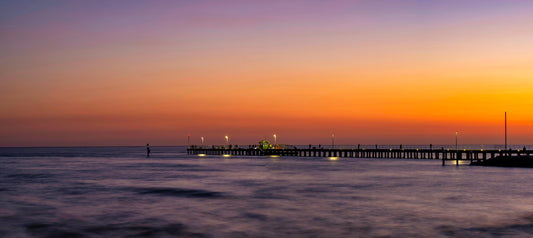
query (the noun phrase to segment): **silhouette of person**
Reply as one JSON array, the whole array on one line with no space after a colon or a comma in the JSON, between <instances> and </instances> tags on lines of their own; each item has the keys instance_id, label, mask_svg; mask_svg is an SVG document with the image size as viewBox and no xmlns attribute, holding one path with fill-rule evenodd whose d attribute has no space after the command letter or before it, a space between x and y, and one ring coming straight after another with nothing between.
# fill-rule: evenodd
<instances>
[{"instance_id":1,"label":"silhouette of person","mask_svg":"<svg viewBox=\"0 0 533 238\"><path fill-rule=\"evenodd\" d=\"M150 146L148 143L146 146L147 157L151 156L150 155L151 150L150 152Z\"/></svg>"}]
</instances>

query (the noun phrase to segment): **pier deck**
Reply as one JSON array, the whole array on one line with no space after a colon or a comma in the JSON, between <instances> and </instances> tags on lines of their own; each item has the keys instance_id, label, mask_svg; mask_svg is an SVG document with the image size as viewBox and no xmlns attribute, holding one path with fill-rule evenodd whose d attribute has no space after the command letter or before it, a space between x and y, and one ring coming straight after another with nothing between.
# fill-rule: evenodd
<instances>
[{"instance_id":1,"label":"pier deck","mask_svg":"<svg viewBox=\"0 0 533 238\"><path fill-rule=\"evenodd\" d=\"M191 155L224 155L229 156L233 155L240 156L267 156L271 155L280 156L307 157L335 157L358 158L402 159L441 159L444 166L446 160L455 160L458 165L460 160L477 161L481 161L493 158L497 156L528 156L533 155L533 151L513 150L462 150L440 149L340 149L322 148L302 149L298 148L290 149L270 149L264 150L249 148L234 148L232 149L189 147L186 152Z\"/></svg>"}]
</instances>

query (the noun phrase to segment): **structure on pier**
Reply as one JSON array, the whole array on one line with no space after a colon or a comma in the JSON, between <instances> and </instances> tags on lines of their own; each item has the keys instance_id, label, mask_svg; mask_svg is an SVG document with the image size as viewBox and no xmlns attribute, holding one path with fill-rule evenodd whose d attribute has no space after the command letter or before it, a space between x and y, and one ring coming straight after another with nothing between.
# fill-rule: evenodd
<instances>
[{"instance_id":1,"label":"structure on pier","mask_svg":"<svg viewBox=\"0 0 533 238\"><path fill-rule=\"evenodd\" d=\"M272 146L270 142L267 140L265 139L258 142L259 143L259 147L257 147L261 150L266 150L271 148Z\"/></svg>"}]
</instances>

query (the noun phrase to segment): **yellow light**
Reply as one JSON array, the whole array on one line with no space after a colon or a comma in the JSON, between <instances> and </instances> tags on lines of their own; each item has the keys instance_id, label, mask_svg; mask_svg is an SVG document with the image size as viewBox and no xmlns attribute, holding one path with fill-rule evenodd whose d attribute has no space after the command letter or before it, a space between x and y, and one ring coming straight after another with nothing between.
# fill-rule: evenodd
<instances>
[{"instance_id":1,"label":"yellow light","mask_svg":"<svg viewBox=\"0 0 533 238\"><path fill-rule=\"evenodd\" d=\"M329 160L334 161L338 160L338 157L328 157Z\"/></svg>"},{"instance_id":2,"label":"yellow light","mask_svg":"<svg viewBox=\"0 0 533 238\"><path fill-rule=\"evenodd\" d=\"M203 157L207 155L206 154L198 154L199 157Z\"/></svg>"},{"instance_id":3,"label":"yellow light","mask_svg":"<svg viewBox=\"0 0 533 238\"><path fill-rule=\"evenodd\" d=\"M273 158L277 158L281 156L277 155L270 155L269 157Z\"/></svg>"},{"instance_id":4,"label":"yellow light","mask_svg":"<svg viewBox=\"0 0 533 238\"><path fill-rule=\"evenodd\" d=\"M416 150L417 151L419 151L418 147Z\"/></svg>"},{"instance_id":5,"label":"yellow light","mask_svg":"<svg viewBox=\"0 0 533 238\"><path fill-rule=\"evenodd\" d=\"M463 150L466 151L466 149Z\"/></svg>"},{"instance_id":6,"label":"yellow light","mask_svg":"<svg viewBox=\"0 0 533 238\"><path fill-rule=\"evenodd\" d=\"M481 149L481 151L484 151L484 149Z\"/></svg>"},{"instance_id":7,"label":"yellow light","mask_svg":"<svg viewBox=\"0 0 533 238\"><path fill-rule=\"evenodd\" d=\"M518 152L520 152L519 148L517 151Z\"/></svg>"},{"instance_id":8,"label":"yellow light","mask_svg":"<svg viewBox=\"0 0 533 238\"><path fill-rule=\"evenodd\" d=\"M448 152L450 149L447 149Z\"/></svg>"},{"instance_id":9,"label":"yellow light","mask_svg":"<svg viewBox=\"0 0 533 238\"><path fill-rule=\"evenodd\" d=\"M499 149L499 152L501 152L501 149Z\"/></svg>"},{"instance_id":10,"label":"yellow light","mask_svg":"<svg viewBox=\"0 0 533 238\"><path fill-rule=\"evenodd\" d=\"M392 151L392 148L388 149L391 151Z\"/></svg>"},{"instance_id":11,"label":"yellow light","mask_svg":"<svg viewBox=\"0 0 533 238\"><path fill-rule=\"evenodd\" d=\"M228 154L223 154L223 157L230 157L232 155Z\"/></svg>"}]
</instances>

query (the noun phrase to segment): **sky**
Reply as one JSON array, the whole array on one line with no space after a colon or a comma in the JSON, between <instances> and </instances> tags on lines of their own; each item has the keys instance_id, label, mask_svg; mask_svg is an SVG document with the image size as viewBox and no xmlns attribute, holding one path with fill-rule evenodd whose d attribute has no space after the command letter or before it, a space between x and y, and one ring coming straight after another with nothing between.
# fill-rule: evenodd
<instances>
[{"instance_id":1,"label":"sky","mask_svg":"<svg viewBox=\"0 0 533 238\"><path fill-rule=\"evenodd\" d=\"M228 135L232 144L253 144L262 139L271 139L275 133L280 144L328 144L333 133L337 144L454 144L457 130L460 144L504 144L504 112L507 111L509 144L533 144L533 1L523 0L332 1L300 0L156 1L7 0L0 2L0 146L100 146L123 145L186 145L189 134L191 144L199 144L202 136L207 144L223 144Z\"/></svg>"}]
</instances>

